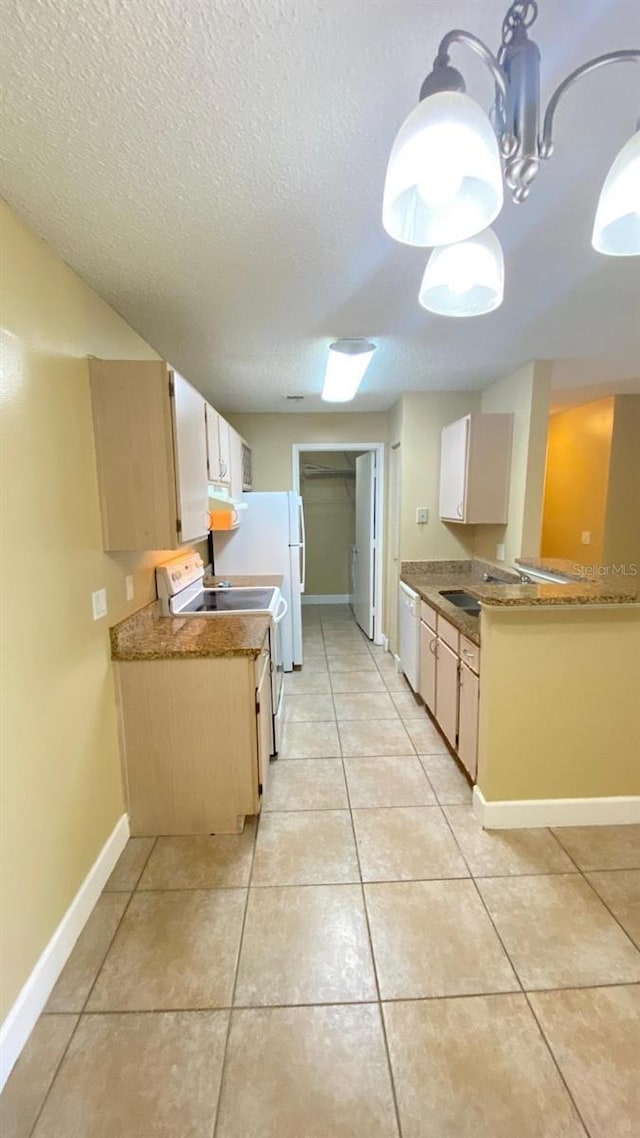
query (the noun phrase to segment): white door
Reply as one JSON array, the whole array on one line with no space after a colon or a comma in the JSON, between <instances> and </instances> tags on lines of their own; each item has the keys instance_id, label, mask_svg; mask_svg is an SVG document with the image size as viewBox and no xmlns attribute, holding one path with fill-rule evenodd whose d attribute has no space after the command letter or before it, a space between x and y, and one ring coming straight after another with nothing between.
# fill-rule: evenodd
<instances>
[{"instance_id":1,"label":"white door","mask_svg":"<svg viewBox=\"0 0 640 1138\"><path fill-rule=\"evenodd\" d=\"M355 512L355 556L353 609L356 621L370 639L374 637L374 610L376 559L375 534L375 465L376 457L374 452L367 452L356 459Z\"/></svg>"},{"instance_id":2,"label":"white door","mask_svg":"<svg viewBox=\"0 0 640 1138\"><path fill-rule=\"evenodd\" d=\"M469 417L467 416L443 428L441 435L441 460L440 483L439 512L442 519L456 521L464 521L466 500L466 480L468 448Z\"/></svg>"},{"instance_id":3,"label":"white door","mask_svg":"<svg viewBox=\"0 0 640 1138\"><path fill-rule=\"evenodd\" d=\"M173 372L173 390L174 432L176 475L176 490L180 524L179 541L185 542L199 539L207 535L208 527L207 446L205 415L205 400L195 389L176 372Z\"/></svg>"}]
</instances>

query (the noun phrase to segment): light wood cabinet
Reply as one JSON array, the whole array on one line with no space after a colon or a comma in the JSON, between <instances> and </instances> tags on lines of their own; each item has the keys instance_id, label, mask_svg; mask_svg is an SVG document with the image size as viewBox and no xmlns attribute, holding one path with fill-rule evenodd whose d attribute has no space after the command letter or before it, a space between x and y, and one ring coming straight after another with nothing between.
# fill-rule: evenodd
<instances>
[{"instance_id":1,"label":"light wood cabinet","mask_svg":"<svg viewBox=\"0 0 640 1138\"><path fill-rule=\"evenodd\" d=\"M513 420L513 414L472 413L443 428L441 435L441 459L439 512L442 520L470 524L507 524Z\"/></svg>"},{"instance_id":2,"label":"light wood cabinet","mask_svg":"<svg viewBox=\"0 0 640 1138\"><path fill-rule=\"evenodd\" d=\"M435 655L437 638L436 633L421 619L420 630L420 688L419 692L426 706L431 712L435 714L436 702L436 659Z\"/></svg>"},{"instance_id":3,"label":"light wood cabinet","mask_svg":"<svg viewBox=\"0 0 640 1138\"><path fill-rule=\"evenodd\" d=\"M477 767L478 721L479 695L479 678L465 663L461 661L459 673L459 707L457 752L460 759L471 777L475 782Z\"/></svg>"},{"instance_id":4,"label":"light wood cabinet","mask_svg":"<svg viewBox=\"0 0 640 1138\"><path fill-rule=\"evenodd\" d=\"M226 421L214 408L207 404L206 411L207 435L208 480L217 484L229 485L230 479L229 440L230 427Z\"/></svg>"},{"instance_id":5,"label":"light wood cabinet","mask_svg":"<svg viewBox=\"0 0 640 1138\"><path fill-rule=\"evenodd\" d=\"M241 831L245 816L259 813L262 793L267 785L271 742L270 663L267 648L256 662L252 657L119 661L115 666L121 724L127 805L132 835L235 833Z\"/></svg>"},{"instance_id":6,"label":"light wood cabinet","mask_svg":"<svg viewBox=\"0 0 640 1138\"><path fill-rule=\"evenodd\" d=\"M89 363L92 407L104 546L105 550L146 550L178 548L184 542L198 540L206 535L208 526L207 470L205 402L201 395L163 361L132 361L91 359Z\"/></svg>"},{"instance_id":7,"label":"light wood cabinet","mask_svg":"<svg viewBox=\"0 0 640 1138\"><path fill-rule=\"evenodd\" d=\"M438 638L436 644L436 699L435 712L437 721L444 734L455 750L457 739L458 713L458 665L459 659L455 652L442 640Z\"/></svg>"}]
</instances>

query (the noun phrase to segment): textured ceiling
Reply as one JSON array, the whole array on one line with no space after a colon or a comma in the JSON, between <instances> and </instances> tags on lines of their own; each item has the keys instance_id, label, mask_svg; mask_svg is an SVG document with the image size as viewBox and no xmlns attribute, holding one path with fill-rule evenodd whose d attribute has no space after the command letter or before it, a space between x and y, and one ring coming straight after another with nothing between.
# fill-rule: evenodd
<instances>
[{"instance_id":1,"label":"textured ceiling","mask_svg":"<svg viewBox=\"0 0 640 1138\"><path fill-rule=\"evenodd\" d=\"M227 410L287 410L286 393L307 395L294 409L318 409L327 345L335 336L371 336L380 346L352 410L387 408L402 390L473 388L533 357L565 359L575 389L576 357L606 361L620 380L632 374L640 356L640 259L602 258L590 246L591 223L600 186L614 154L633 130L638 113L638 69L620 66L589 77L568 96L557 117L557 156L544 167L525 206L507 205L495 226L506 250L506 301L496 313L467 321L450 321L424 313L415 299L427 253L398 246L383 232L379 215L386 161L397 128L410 109L444 32L463 26L497 48L505 0L3 0L0 26L5 93L1 132L3 193L24 218L161 353ZM542 0L535 36L543 52L543 92L547 95L564 75L592 54L640 44L640 3L628 0ZM454 60L465 72L469 89L488 109L491 85L479 62L457 47ZM591 364L589 383L597 383L599 364Z\"/></svg>"}]
</instances>

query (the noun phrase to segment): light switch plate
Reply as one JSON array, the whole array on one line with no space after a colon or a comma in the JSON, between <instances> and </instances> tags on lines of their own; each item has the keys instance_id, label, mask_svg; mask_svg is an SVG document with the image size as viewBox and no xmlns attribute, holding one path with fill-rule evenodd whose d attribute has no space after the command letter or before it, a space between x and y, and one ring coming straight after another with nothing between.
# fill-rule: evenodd
<instances>
[{"instance_id":1,"label":"light switch plate","mask_svg":"<svg viewBox=\"0 0 640 1138\"><path fill-rule=\"evenodd\" d=\"M428 523L428 518L429 512L427 507L418 507L416 510L416 523L420 525Z\"/></svg>"},{"instance_id":2,"label":"light switch plate","mask_svg":"<svg viewBox=\"0 0 640 1138\"><path fill-rule=\"evenodd\" d=\"M134 598L134 580L133 575L125 575L125 592L127 601L132 601Z\"/></svg>"},{"instance_id":3,"label":"light switch plate","mask_svg":"<svg viewBox=\"0 0 640 1138\"><path fill-rule=\"evenodd\" d=\"M92 602L93 620L96 621L107 615L107 594L105 588L92 592L91 596Z\"/></svg>"},{"instance_id":4,"label":"light switch plate","mask_svg":"<svg viewBox=\"0 0 640 1138\"><path fill-rule=\"evenodd\" d=\"M591 538L592 536L590 531L582 531L581 536L581 543L588 546L591 542Z\"/></svg>"}]
</instances>

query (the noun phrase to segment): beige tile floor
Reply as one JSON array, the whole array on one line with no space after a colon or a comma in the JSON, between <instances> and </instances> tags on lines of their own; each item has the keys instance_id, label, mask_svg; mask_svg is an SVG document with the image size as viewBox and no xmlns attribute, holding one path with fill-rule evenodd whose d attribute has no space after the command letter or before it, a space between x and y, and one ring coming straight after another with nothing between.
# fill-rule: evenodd
<instances>
[{"instance_id":1,"label":"beige tile floor","mask_svg":"<svg viewBox=\"0 0 640 1138\"><path fill-rule=\"evenodd\" d=\"M273 766L260 823L249 821L242 836L132 839L121 857L0 1099L0 1135L7 1138L630 1138L640 1130L640 826L483 832L473 818L469 785L436 729L387 655L367 643L344 606L305 611L308 664L288 680L284 748Z\"/></svg>"}]
</instances>

